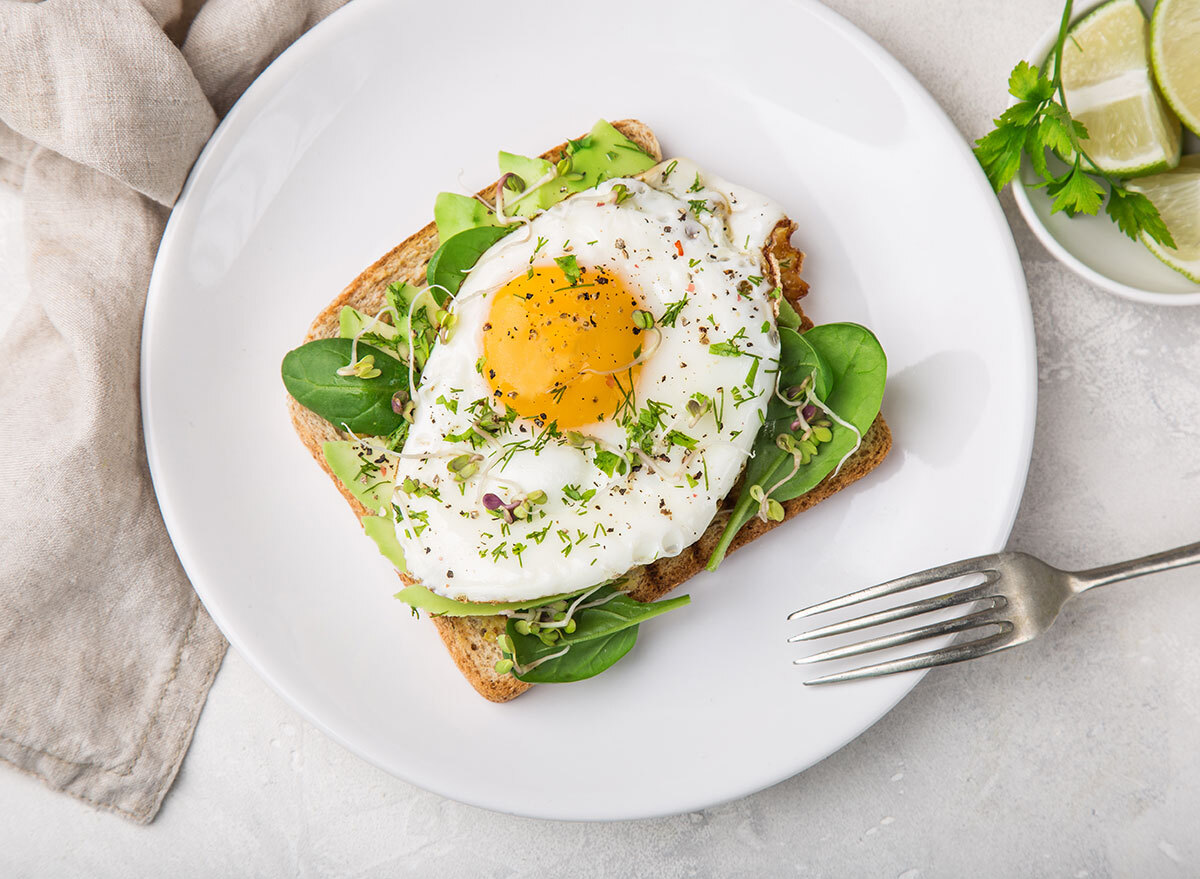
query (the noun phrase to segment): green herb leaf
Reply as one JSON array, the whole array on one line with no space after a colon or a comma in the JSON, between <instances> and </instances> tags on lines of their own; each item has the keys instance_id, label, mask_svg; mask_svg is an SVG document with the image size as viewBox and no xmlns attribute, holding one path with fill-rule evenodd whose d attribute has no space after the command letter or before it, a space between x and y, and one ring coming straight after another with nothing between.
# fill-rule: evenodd
<instances>
[{"instance_id":1,"label":"green herb leaf","mask_svg":"<svg viewBox=\"0 0 1200 879\"><path fill-rule=\"evenodd\" d=\"M575 286L579 281L582 276L582 270L578 265L577 260L574 254L570 254L565 256L554 258L555 262L563 272L571 286Z\"/></svg>"},{"instance_id":2,"label":"green herb leaf","mask_svg":"<svg viewBox=\"0 0 1200 879\"><path fill-rule=\"evenodd\" d=\"M1022 153L1028 155L1033 169L1052 199L1052 212L1064 211L1070 216L1080 213L1095 215L1105 200L1104 181L1111 187L1105 210L1123 232L1133 238L1143 234L1161 243L1172 239L1156 208L1137 200L1129 200L1120 180L1101 170L1089 156L1083 143L1089 138L1086 125L1070 116L1061 77L1061 58L1071 23L1072 3L1068 0L1064 6L1059 31L1049 63L1050 76L1022 60L1015 66L1009 77L1009 92L1018 100L994 120L995 128L976 141L974 152L997 194L1019 171ZM1048 148L1074 167L1057 178L1048 168L1045 152Z\"/></svg>"},{"instance_id":3,"label":"green herb leaf","mask_svg":"<svg viewBox=\"0 0 1200 879\"><path fill-rule=\"evenodd\" d=\"M1050 80L1040 73L1038 67L1021 60L1011 72L1009 80L1009 92L1019 100L1037 103L1048 99L1053 95L1054 87Z\"/></svg>"},{"instance_id":4,"label":"green herb leaf","mask_svg":"<svg viewBox=\"0 0 1200 879\"><path fill-rule=\"evenodd\" d=\"M1027 128L1024 148L1036 173L1045 181L1050 181L1053 177L1047 166L1046 153L1046 147L1040 138L1038 126L1034 125Z\"/></svg>"},{"instance_id":5,"label":"green herb leaf","mask_svg":"<svg viewBox=\"0 0 1200 879\"><path fill-rule=\"evenodd\" d=\"M610 478L619 470L623 474L625 470L625 463L622 457L610 451L602 450L595 453L594 460L595 465Z\"/></svg>"},{"instance_id":6,"label":"green herb leaf","mask_svg":"<svg viewBox=\"0 0 1200 879\"><path fill-rule=\"evenodd\" d=\"M1137 240L1139 232L1144 232L1163 246L1174 248L1176 243L1155 206L1144 194L1132 191L1120 186L1113 186L1105 206L1106 212L1117 224L1120 229L1132 239Z\"/></svg>"},{"instance_id":7,"label":"green herb leaf","mask_svg":"<svg viewBox=\"0 0 1200 879\"><path fill-rule=\"evenodd\" d=\"M1043 116L1037 128L1038 138L1043 145L1064 157L1069 157L1077 150L1079 137L1074 123L1066 109L1060 104L1051 101L1046 105ZM1086 138L1086 133L1082 136Z\"/></svg>"},{"instance_id":8,"label":"green herb leaf","mask_svg":"<svg viewBox=\"0 0 1200 879\"><path fill-rule=\"evenodd\" d=\"M1022 101L1007 108L1001 115L999 120L1001 124L1006 124L1024 128L1037 117L1041 111L1041 105L1034 102Z\"/></svg>"},{"instance_id":9,"label":"green herb leaf","mask_svg":"<svg viewBox=\"0 0 1200 879\"><path fill-rule=\"evenodd\" d=\"M340 376L337 371L351 362L352 339L336 338L315 340L289 352L283 359L281 373L286 389L296 401L340 429L344 426L355 433L370 436L386 436L403 424L403 417L392 410L392 397L397 391L408 390L408 370L406 365L383 351L361 342L357 346L357 358L373 355L375 367L381 374L368 380L354 375Z\"/></svg>"},{"instance_id":10,"label":"green herb leaf","mask_svg":"<svg viewBox=\"0 0 1200 879\"><path fill-rule=\"evenodd\" d=\"M1078 156L1071 171L1059 178L1050 181L1046 187L1047 192L1053 199L1051 214L1063 210L1071 217L1079 213L1094 215L1098 212L1104 198L1104 189L1090 176L1083 171Z\"/></svg>"},{"instance_id":11,"label":"green herb leaf","mask_svg":"<svg viewBox=\"0 0 1200 879\"><path fill-rule=\"evenodd\" d=\"M1020 159L1025 140L1026 133L1024 128L996 120L996 128L978 140L973 151L983 168L994 190L998 193L1015 175L1020 165Z\"/></svg>"}]
</instances>

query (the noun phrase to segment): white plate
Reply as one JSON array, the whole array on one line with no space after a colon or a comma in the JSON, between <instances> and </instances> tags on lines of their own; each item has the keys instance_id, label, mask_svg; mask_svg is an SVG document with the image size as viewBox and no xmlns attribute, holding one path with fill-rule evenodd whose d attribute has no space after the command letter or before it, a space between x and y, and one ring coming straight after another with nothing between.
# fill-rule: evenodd
<instances>
[{"instance_id":1,"label":"white plate","mask_svg":"<svg viewBox=\"0 0 1200 879\"><path fill-rule=\"evenodd\" d=\"M1040 179L1027 160L1023 160L1021 169L1013 182L1013 193L1019 209L1033 232L1052 255L1085 280L1124 298L1153 305L1200 305L1200 287L1156 258L1144 245L1125 236L1106 214L1068 216L1062 212L1051 214L1052 201L1037 184ZM1040 67L1053 48L1060 28L1056 24L1048 30L1026 57L1029 62ZM1200 150L1200 140L1184 128L1184 154ZM1104 0L1082 4L1073 15L1077 22ZM1154 3L1143 0L1148 12Z\"/></svg>"},{"instance_id":2,"label":"white plate","mask_svg":"<svg viewBox=\"0 0 1200 879\"><path fill-rule=\"evenodd\" d=\"M803 604L934 563L998 549L1010 531L1029 461L1035 406L1035 362L1031 318L1018 256L998 205L957 131L910 75L866 37L822 6L769 0L750 16L731 3L615 4L404 4L356 0L283 54L236 105L199 160L167 229L151 283L143 340L143 409L150 461L165 520L193 584L222 630L273 687L335 740L401 778L458 800L516 814L567 819L631 818L693 810L750 793L792 775L844 745L894 705L918 680L914 675L833 688L804 688L785 614ZM435 192L494 180L497 148L533 153L585 130L598 118L641 117L658 131L666 150L779 199L797 221L813 293L805 305L818 321L855 320L875 328L891 358L885 410L897 438L889 460L866 480L687 584L693 605L645 625L639 645L624 661L596 679L566 686L541 686L507 706L486 703L460 677L431 627L391 597L398 582L289 427L278 362L346 281L430 217Z\"/></svg>"}]
</instances>

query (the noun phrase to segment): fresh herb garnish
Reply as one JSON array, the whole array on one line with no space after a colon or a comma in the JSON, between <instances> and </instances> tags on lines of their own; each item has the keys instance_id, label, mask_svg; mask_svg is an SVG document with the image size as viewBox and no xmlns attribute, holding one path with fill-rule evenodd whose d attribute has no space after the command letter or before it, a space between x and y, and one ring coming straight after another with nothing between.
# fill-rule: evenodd
<instances>
[{"instance_id":1,"label":"fresh herb garnish","mask_svg":"<svg viewBox=\"0 0 1200 879\"><path fill-rule=\"evenodd\" d=\"M569 255L554 258L555 262L563 272L568 281L572 287L577 285L583 273L582 269L578 265L577 260L574 254L567 254Z\"/></svg>"},{"instance_id":2,"label":"fresh herb garnish","mask_svg":"<svg viewBox=\"0 0 1200 879\"><path fill-rule=\"evenodd\" d=\"M744 327L738 329L737 333L728 340L722 342L710 343L709 348L710 353L715 355L732 357L741 356L746 353L749 356L757 356L743 350L738 344L739 341L745 339L746 335Z\"/></svg>"},{"instance_id":3,"label":"fresh herb garnish","mask_svg":"<svg viewBox=\"0 0 1200 879\"><path fill-rule=\"evenodd\" d=\"M689 297L685 295L682 299L668 303L661 317L657 319L658 325L674 327L678 316L689 300Z\"/></svg>"},{"instance_id":4,"label":"fresh herb garnish","mask_svg":"<svg viewBox=\"0 0 1200 879\"><path fill-rule=\"evenodd\" d=\"M1027 155L1047 194L1053 199L1051 213L1063 211L1072 217L1079 213L1096 215L1101 207L1127 236L1136 240L1142 232L1166 247L1174 247L1174 240L1154 205L1146 196L1126 188L1121 179L1102 170L1088 154L1083 142L1089 138L1085 125L1070 117L1062 77L1062 56L1071 21L1072 0L1066 1L1053 54L1052 77L1022 59L1011 71L1008 90L1018 101L993 121L995 128L976 141L974 152L997 194L1019 171L1022 155ZM1046 157L1047 148L1062 155L1075 155L1070 167L1058 176L1049 169ZM1109 185L1107 201L1102 182Z\"/></svg>"}]
</instances>

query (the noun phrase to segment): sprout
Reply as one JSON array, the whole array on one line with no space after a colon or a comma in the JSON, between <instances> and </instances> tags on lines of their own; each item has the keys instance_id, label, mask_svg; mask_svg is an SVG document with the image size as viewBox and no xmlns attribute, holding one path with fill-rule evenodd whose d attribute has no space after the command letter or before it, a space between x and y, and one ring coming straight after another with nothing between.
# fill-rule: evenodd
<instances>
[{"instance_id":1,"label":"sprout","mask_svg":"<svg viewBox=\"0 0 1200 879\"><path fill-rule=\"evenodd\" d=\"M499 192L504 189L519 193L523 191L526 187L524 180L518 175L509 171L501 177L497 184L497 198L500 198Z\"/></svg>"},{"instance_id":2,"label":"sprout","mask_svg":"<svg viewBox=\"0 0 1200 879\"><path fill-rule=\"evenodd\" d=\"M478 470L478 462L483 460L483 456L478 454L462 454L453 458L448 462L447 469L453 476L456 482L462 482L474 475Z\"/></svg>"},{"instance_id":3,"label":"sprout","mask_svg":"<svg viewBox=\"0 0 1200 879\"><path fill-rule=\"evenodd\" d=\"M652 329L655 325L655 319L652 313L648 311L639 309L633 312L633 321L636 327L643 330Z\"/></svg>"},{"instance_id":4,"label":"sprout","mask_svg":"<svg viewBox=\"0 0 1200 879\"><path fill-rule=\"evenodd\" d=\"M377 377L381 375L381 371L374 366L375 360L373 355L368 354L346 366L337 369L337 374L343 376L349 376L353 375L362 379L369 379Z\"/></svg>"}]
</instances>

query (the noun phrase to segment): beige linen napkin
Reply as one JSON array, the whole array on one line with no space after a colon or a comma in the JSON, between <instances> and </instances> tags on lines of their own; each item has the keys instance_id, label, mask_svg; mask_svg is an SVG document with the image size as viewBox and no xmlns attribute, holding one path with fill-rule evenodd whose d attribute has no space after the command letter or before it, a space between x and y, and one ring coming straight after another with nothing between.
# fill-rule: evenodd
<instances>
[{"instance_id":1,"label":"beige linen napkin","mask_svg":"<svg viewBox=\"0 0 1200 879\"><path fill-rule=\"evenodd\" d=\"M268 62L344 0L101 0L48 0L38 4L0 0L0 185L22 185L31 295L0 343L0 759L80 799L142 823L152 821L178 769L226 646L178 564L155 503L141 435L138 390L139 343L146 288L164 223L191 166L219 118Z\"/></svg>"}]
</instances>

